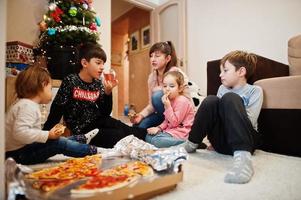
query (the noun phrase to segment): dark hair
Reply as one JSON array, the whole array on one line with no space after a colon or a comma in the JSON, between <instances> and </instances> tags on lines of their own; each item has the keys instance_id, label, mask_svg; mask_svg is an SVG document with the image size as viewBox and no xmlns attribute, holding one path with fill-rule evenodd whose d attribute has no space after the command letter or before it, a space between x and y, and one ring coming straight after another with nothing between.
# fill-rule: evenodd
<instances>
[{"instance_id":1,"label":"dark hair","mask_svg":"<svg viewBox=\"0 0 301 200\"><path fill-rule=\"evenodd\" d=\"M15 86L15 90L18 98L31 98L37 95L38 95L38 93L43 91L43 88L51 82L51 79L50 74L46 68L35 65L30 65L24 70L19 73L16 79Z\"/></svg>"},{"instance_id":2,"label":"dark hair","mask_svg":"<svg viewBox=\"0 0 301 200\"><path fill-rule=\"evenodd\" d=\"M253 74L256 68L257 58L257 57L255 54L244 51L236 50L237 51L233 51L225 55L222 59L220 63L220 65L224 67L224 66L226 62L227 61L233 65L234 67L235 65L236 72L239 68L244 67L246 70L246 76L245 74L246 79L249 79Z\"/></svg>"},{"instance_id":3,"label":"dark hair","mask_svg":"<svg viewBox=\"0 0 301 200\"><path fill-rule=\"evenodd\" d=\"M166 41L168 42L160 42L156 43L151 47L149 53L149 55L150 57L153 52L157 51L161 52L167 56L169 55L171 56L171 60L168 63L165 69L164 73L168 71L173 66L177 66L177 59L176 52L174 46L171 41Z\"/></svg>"},{"instance_id":4,"label":"dark hair","mask_svg":"<svg viewBox=\"0 0 301 200\"><path fill-rule=\"evenodd\" d=\"M78 58L79 63L80 63L82 59L86 59L88 62L93 58L98 58L102 60L105 63L107 59L106 53L104 51L98 43L86 43L79 47ZM79 67L82 68L82 66Z\"/></svg>"},{"instance_id":5,"label":"dark hair","mask_svg":"<svg viewBox=\"0 0 301 200\"><path fill-rule=\"evenodd\" d=\"M170 75L174 77L176 81L176 83L177 83L179 87L183 87L184 85L184 75L179 71L169 71L165 73L163 77L163 80L166 76ZM183 91L183 89L181 93L182 95Z\"/></svg>"}]
</instances>

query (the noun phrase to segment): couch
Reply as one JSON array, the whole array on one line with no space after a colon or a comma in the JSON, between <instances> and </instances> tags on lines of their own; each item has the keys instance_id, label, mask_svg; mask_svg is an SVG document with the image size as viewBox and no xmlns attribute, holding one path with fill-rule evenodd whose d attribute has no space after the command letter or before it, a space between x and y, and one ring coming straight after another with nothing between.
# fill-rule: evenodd
<instances>
[{"instance_id":1,"label":"couch","mask_svg":"<svg viewBox=\"0 0 301 200\"><path fill-rule=\"evenodd\" d=\"M264 97L263 106L258 121L258 130L263 136L263 144L260 148L265 151L301 157L301 35L290 39L288 43L288 51L289 65L284 64L258 55L257 67L253 76L248 81L248 83L258 85L263 88ZM219 77L220 72L219 67L220 60L215 60L207 62L207 95L215 95L221 83Z\"/></svg>"}]
</instances>

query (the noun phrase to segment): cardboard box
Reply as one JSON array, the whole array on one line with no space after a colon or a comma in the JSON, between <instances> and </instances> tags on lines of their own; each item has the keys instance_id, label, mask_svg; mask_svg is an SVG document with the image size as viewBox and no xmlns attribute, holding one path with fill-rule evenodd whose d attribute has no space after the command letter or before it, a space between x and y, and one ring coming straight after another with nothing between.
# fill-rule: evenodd
<instances>
[{"instance_id":1,"label":"cardboard box","mask_svg":"<svg viewBox=\"0 0 301 200\"><path fill-rule=\"evenodd\" d=\"M28 44L17 41L13 41L11 42L7 42L6 45L6 62L15 63L21 63L28 64L32 63L34 59L33 50L33 46Z\"/></svg>"},{"instance_id":2,"label":"cardboard box","mask_svg":"<svg viewBox=\"0 0 301 200\"><path fill-rule=\"evenodd\" d=\"M121 188L116 189L112 191L95 193L89 196L73 196L70 194L70 190L76 187L85 182L85 180L81 180L64 187L55 191L49 193L41 192L32 188L31 182L25 179L26 187L26 193L28 198L34 200L44 200L42 199L53 200L61 199L68 200L111 200L132 199L137 200L144 199L148 199L155 196L169 191L175 188L179 182L183 181L183 175L182 168L183 167L179 166L179 172L164 172L156 173L150 177L144 177L132 183ZM124 163L124 161L129 159L119 158L111 161L106 159L104 162L104 169L114 166L113 163L116 164ZM43 167L39 166L41 168Z\"/></svg>"}]
</instances>

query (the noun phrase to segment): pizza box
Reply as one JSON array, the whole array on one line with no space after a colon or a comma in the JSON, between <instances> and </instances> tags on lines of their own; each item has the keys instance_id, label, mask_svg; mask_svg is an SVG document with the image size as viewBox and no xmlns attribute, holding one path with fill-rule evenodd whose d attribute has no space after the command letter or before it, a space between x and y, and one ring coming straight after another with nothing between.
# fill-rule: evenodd
<instances>
[{"instance_id":1,"label":"pizza box","mask_svg":"<svg viewBox=\"0 0 301 200\"><path fill-rule=\"evenodd\" d=\"M116 189L111 191L94 193L92 194L87 194L79 196L76 196L70 193L71 189L72 189L85 182L85 180L81 180L66 186L62 188L55 191L46 193L33 189L30 181L25 181L26 190L26 194L27 198L40 200L42 199L57 200L61 199L68 200L73 200L77 199L84 200L99 200L97 199L106 200L133 199L148 199L157 195L164 193L173 189L177 186L177 184L183 180L183 172L180 164L178 172L161 172L159 173L155 172L153 176L149 177L144 177L132 183L121 188ZM101 169L106 169L117 165L131 161L129 158L116 158L112 159L103 159L102 165Z\"/></svg>"}]
</instances>

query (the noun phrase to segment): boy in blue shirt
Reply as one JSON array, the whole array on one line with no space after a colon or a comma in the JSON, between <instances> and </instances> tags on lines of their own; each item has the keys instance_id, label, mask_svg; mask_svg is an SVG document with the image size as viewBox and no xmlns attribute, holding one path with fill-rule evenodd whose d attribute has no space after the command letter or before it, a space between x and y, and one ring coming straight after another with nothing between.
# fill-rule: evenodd
<instances>
[{"instance_id":1,"label":"boy in blue shirt","mask_svg":"<svg viewBox=\"0 0 301 200\"><path fill-rule=\"evenodd\" d=\"M249 182L254 172L251 160L251 155L260 142L260 136L257 130L257 120L262 106L263 98L263 94L262 89L258 86L248 84L247 79L252 75L255 70L257 60L256 55L242 51L233 51L224 56L219 67L221 71L220 76L222 84L219 88L216 96L211 95L205 98L198 110L188 139L184 145L185 150L190 153L195 151L199 145L206 136L215 150L219 153L233 155L234 159L233 166L223 180L228 183L245 183Z\"/></svg>"}]
</instances>

